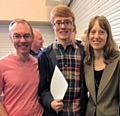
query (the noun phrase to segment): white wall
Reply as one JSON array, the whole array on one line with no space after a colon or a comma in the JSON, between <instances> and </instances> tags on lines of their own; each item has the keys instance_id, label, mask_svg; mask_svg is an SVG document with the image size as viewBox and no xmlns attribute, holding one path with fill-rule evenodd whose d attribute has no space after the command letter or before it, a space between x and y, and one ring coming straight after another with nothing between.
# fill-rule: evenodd
<instances>
[{"instance_id":1,"label":"white wall","mask_svg":"<svg viewBox=\"0 0 120 116\"><path fill-rule=\"evenodd\" d=\"M75 14L76 20L77 34L77 39L80 39L81 34L87 29L89 21L93 16L98 15L102 15L106 16L106 17L109 21L110 22L113 34L115 40L118 44L120 47L120 0L73 0L73 1L70 7L71 7L71 8Z\"/></svg>"},{"instance_id":2,"label":"white wall","mask_svg":"<svg viewBox=\"0 0 120 116\"><path fill-rule=\"evenodd\" d=\"M0 0L0 20L12 20L16 18L24 18L29 21L41 21L48 22L49 20L49 16L50 12L53 8L53 6L46 6L45 4L45 0Z\"/></svg>"}]
</instances>

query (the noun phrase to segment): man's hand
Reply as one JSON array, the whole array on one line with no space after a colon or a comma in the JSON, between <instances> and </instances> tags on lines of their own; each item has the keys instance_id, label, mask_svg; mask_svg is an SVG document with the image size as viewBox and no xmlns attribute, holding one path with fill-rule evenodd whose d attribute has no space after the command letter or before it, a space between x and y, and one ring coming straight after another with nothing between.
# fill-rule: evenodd
<instances>
[{"instance_id":1,"label":"man's hand","mask_svg":"<svg viewBox=\"0 0 120 116\"><path fill-rule=\"evenodd\" d=\"M61 111L63 109L64 103L63 104L62 99L55 99L57 100L53 100L51 103L51 107L57 112Z\"/></svg>"}]
</instances>

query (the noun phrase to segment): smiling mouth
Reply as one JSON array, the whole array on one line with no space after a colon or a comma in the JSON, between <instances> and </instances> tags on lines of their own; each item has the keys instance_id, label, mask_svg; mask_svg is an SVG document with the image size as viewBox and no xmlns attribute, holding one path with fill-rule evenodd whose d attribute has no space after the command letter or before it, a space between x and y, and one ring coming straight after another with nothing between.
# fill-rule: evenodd
<instances>
[{"instance_id":1,"label":"smiling mouth","mask_svg":"<svg viewBox=\"0 0 120 116\"><path fill-rule=\"evenodd\" d=\"M29 46L27 45L21 45L18 47L23 48L27 48Z\"/></svg>"},{"instance_id":2,"label":"smiling mouth","mask_svg":"<svg viewBox=\"0 0 120 116\"><path fill-rule=\"evenodd\" d=\"M100 43L101 41L96 40L98 41L94 40L92 42L96 43Z\"/></svg>"},{"instance_id":3,"label":"smiling mouth","mask_svg":"<svg viewBox=\"0 0 120 116\"><path fill-rule=\"evenodd\" d=\"M68 33L67 31L63 31L65 32L60 32L60 34L64 35Z\"/></svg>"}]
</instances>

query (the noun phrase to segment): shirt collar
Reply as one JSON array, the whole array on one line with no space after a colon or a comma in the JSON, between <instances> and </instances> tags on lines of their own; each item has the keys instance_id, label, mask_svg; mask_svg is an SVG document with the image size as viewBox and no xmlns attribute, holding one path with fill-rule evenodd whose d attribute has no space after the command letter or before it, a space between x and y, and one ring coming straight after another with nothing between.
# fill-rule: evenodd
<instances>
[{"instance_id":1,"label":"shirt collar","mask_svg":"<svg viewBox=\"0 0 120 116\"><path fill-rule=\"evenodd\" d=\"M40 48L38 53L35 53L31 48L30 50L30 54L34 55L34 54L38 55L41 50Z\"/></svg>"},{"instance_id":2,"label":"shirt collar","mask_svg":"<svg viewBox=\"0 0 120 116\"><path fill-rule=\"evenodd\" d=\"M53 44L53 49L58 49L62 47L63 49L63 46L62 45L57 43L57 41L54 41ZM72 46L73 49L78 49L78 47L76 43L75 42L71 42L68 46Z\"/></svg>"}]
</instances>

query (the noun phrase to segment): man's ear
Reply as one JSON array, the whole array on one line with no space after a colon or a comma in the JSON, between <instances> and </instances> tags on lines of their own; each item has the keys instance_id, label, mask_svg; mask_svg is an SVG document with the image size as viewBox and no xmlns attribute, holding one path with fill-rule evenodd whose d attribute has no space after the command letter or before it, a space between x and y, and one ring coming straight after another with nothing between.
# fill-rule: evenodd
<instances>
[{"instance_id":1,"label":"man's ear","mask_svg":"<svg viewBox=\"0 0 120 116\"><path fill-rule=\"evenodd\" d=\"M13 44L13 39L9 33L9 35L10 40Z\"/></svg>"},{"instance_id":2,"label":"man's ear","mask_svg":"<svg viewBox=\"0 0 120 116\"><path fill-rule=\"evenodd\" d=\"M34 33L32 36L32 43L34 39Z\"/></svg>"},{"instance_id":3,"label":"man's ear","mask_svg":"<svg viewBox=\"0 0 120 116\"><path fill-rule=\"evenodd\" d=\"M75 34L77 34L77 31L75 31Z\"/></svg>"},{"instance_id":4,"label":"man's ear","mask_svg":"<svg viewBox=\"0 0 120 116\"><path fill-rule=\"evenodd\" d=\"M55 25L54 27L54 24L51 24L51 26L54 30Z\"/></svg>"}]
</instances>

